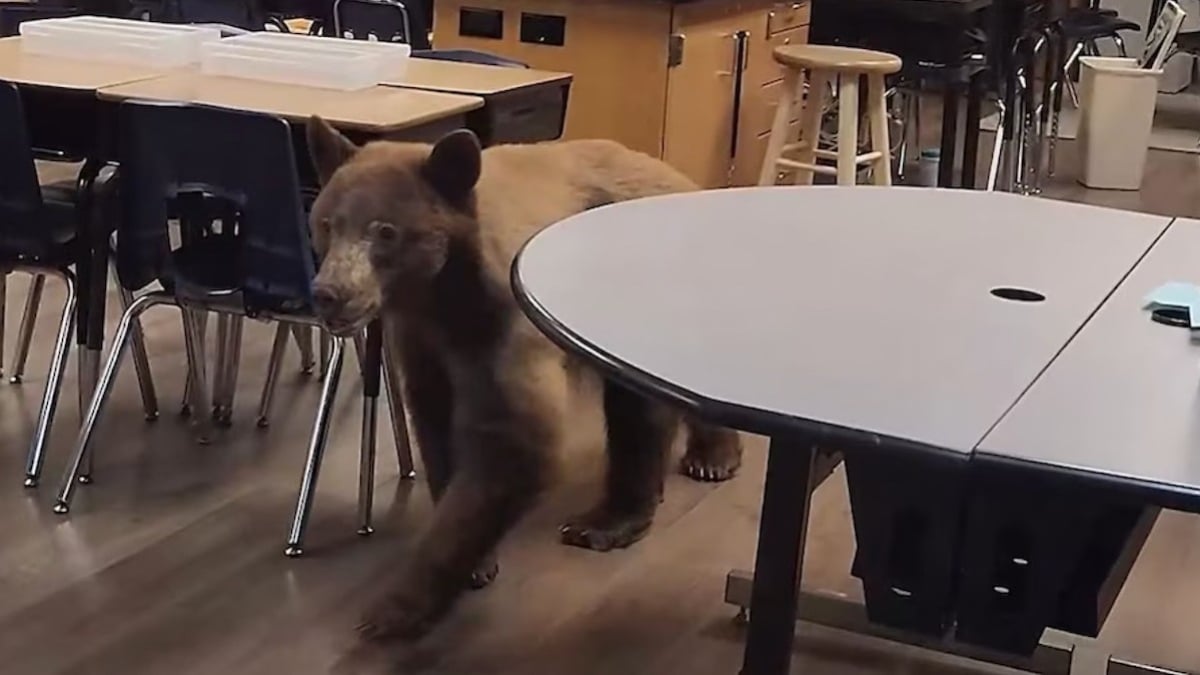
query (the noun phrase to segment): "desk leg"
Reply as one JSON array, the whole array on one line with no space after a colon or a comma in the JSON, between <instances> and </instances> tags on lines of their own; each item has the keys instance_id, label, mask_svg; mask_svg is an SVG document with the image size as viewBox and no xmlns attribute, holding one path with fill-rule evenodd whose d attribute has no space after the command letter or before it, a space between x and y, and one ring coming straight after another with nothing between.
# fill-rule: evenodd
<instances>
[{"instance_id":1,"label":"desk leg","mask_svg":"<svg viewBox=\"0 0 1200 675\"><path fill-rule=\"evenodd\" d=\"M770 444L752 591L750 618L742 675L786 675L789 671L797 611L797 600L802 572L803 552L809 515L810 489L815 452L806 442L773 438Z\"/></svg>"},{"instance_id":2,"label":"desk leg","mask_svg":"<svg viewBox=\"0 0 1200 675\"><path fill-rule=\"evenodd\" d=\"M83 333L79 358L79 381L82 411L90 405L98 381L103 347L111 234L114 224L111 217L112 201L115 197L116 175L115 167L104 172L104 162L89 160L88 164L92 171L85 187L81 190L80 199L89 254L82 255L79 267L86 267L86 274L79 274L81 305L87 307L85 316L81 317ZM90 483L92 471L91 452L84 456L79 479L80 483Z\"/></svg>"},{"instance_id":3,"label":"desk leg","mask_svg":"<svg viewBox=\"0 0 1200 675\"><path fill-rule=\"evenodd\" d=\"M955 165L957 140L958 106L961 92L960 87L956 84L947 83L943 98L943 113L941 123L941 142L939 164L938 187L947 188L954 187L954 169Z\"/></svg>"},{"instance_id":4,"label":"desk leg","mask_svg":"<svg viewBox=\"0 0 1200 675\"><path fill-rule=\"evenodd\" d=\"M89 363L88 350L90 327L90 319L93 312L94 292L93 278L95 274L93 249L97 245L96 238L98 228L95 220L95 182L103 165L102 161L89 158L80 170L76 186L76 224L86 252L78 258L76 272L78 284L78 301L76 309L76 338L78 354L78 398L81 415L87 408L96 379L93 375L97 370Z\"/></svg>"},{"instance_id":5,"label":"desk leg","mask_svg":"<svg viewBox=\"0 0 1200 675\"><path fill-rule=\"evenodd\" d=\"M971 76L968 92L964 137L963 164L961 174L961 187L973 190L976 186L976 181L980 135L980 122L983 93L983 86L982 73Z\"/></svg>"}]
</instances>

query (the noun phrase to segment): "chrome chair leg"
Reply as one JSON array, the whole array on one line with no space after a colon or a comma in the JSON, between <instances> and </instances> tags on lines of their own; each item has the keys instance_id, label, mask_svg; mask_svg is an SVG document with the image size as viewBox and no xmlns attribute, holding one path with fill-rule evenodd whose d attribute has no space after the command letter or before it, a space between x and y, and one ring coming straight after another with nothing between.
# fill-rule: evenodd
<instances>
[{"instance_id":1,"label":"chrome chair leg","mask_svg":"<svg viewBox=\"0 0 1200 675\"><path fill-rule=\"evenodd\" d=\"M313 351L313 327L296 324L291 324L291 330L301 354L301 373L304 375L310 375L314 372L315 362Z\"/></svg>"},{"instance_id":2,"label":"chrome chair leg","mask_svg":"<svg viewBox=\"0 0 1200 675\"><path fill-rule=\"evenodd\" d=\"M389 343L385 338L383 347L382 370L383 382L386 389L387 402L401 479L413 479L416 475L411 446L410 436L405 413L404 397L399 376L394 370L392 363Z\"/></svg>"},{"instance_id":3,"label":"chrome chair leg","mask_svg":"<svg viewBox=\"0 0 1200 675\"><path fill-rule=\"evenodd\" d=\"M159 413L156 390L153 381L152 373L146 348L145 336L139 318L134 323L131 336L132 350L132 355L143 404L144 415L147 421L157 420ZM133 294L118 283L117 285L122 311L126 311L134 300ZM111 271L116 279L115 260Z\"/></svg>"},{"instance_id":4,"label":"chrome chair leg","mask_svg":"<svg viewBox=\"0 0 1200 675\"><path fill-rule=\"evenodd\" d=\"M38 313L40 306L45 284L45 274L35 274L28 293L18 335L18 340L14 357L13 372L9 382L17 384L22 382Z\"/></svg>"},{"instance_id":5,"label":"chrome chair leg","mask_svg":"<svg viewBox=\"0 0 1200 675\"><path fill-rule=\"evenodd\" d=\"M187 352L188 368L190 373L189 404L194 413L193 418L197 442L207 444L210 439L210 418L202 412L210 409L205 360L205 346L203 326L207 312L181 308L184 327L185 347Z\"/></svg>"},{"instance_id":6,"label":"chrome chair leg","mask_svg":"<svg viewBox=\"0 0 1200 675\"><path fill-rule=\"evenodd\" d=\"M300 334L296 331L302 327L282 322L278 322L269 361L266 380L261 395L257 421L257 427L264 428L269 426L272 405L279 374L286 351L289 333L295 336Z\"/></svg>"},{"instance_id":7,"label":"chrome chair leg","mask_svg":"<svg viewBox=\"0 0 1200 675\"><path fill-rule=\"evenodd\" d=\"M330 419L343 364L344 341L340 339L331 339L330 358L310 442L296 509L284 554L291 558L303 555L303 538L311 513L315 489L329 431Z\"/></svg>"},{"instance_id":8,"label":"chrome chair leg","mask_svg":"<svg viewBox=\"0 0 1200 675\"><path fill-rule=\"evenodd\" d=\"M1071 76L1071 71L1079 58L1083 53L1085 46L1083 42L1077 42L1064 65L1063 75L1065 87L1070 96L1073 106L1078 108L1080 104L1078 90Z\"/></svg>"},{"instance_id":9,"label":"chrome chair leg","mask_svg":"<svg viewBox=\"0 0 1200 675\"><path fill-rule=\"evenodd\" d=\"M237 385L240 369L240 362L244 321L244 317L235 315L231 324L228 342L228 352L229 356L226 366L224 401L224 415L221 421L222 426L227 427L231 425L232 413L236 397Z\"/></svg>"},{"instance_id":10,"label":"chrome chair leg","mask_svg":"<svg viewBox=\"0 0 1200 675\"><path fill-rule=\"evenodd\" d=\"M318 372L320 377L324 378L329 368L331 337L325 330L319 330L319 357Z\"/></svg>"},{"instance_id":11,"label":"chrome chair leg","mask_svg":"<svg viewBox=\"0 0 1200 675\"><path fill-rule=\"evenodd\" d=\"M227 371L227 366L230 355L228 349L230 327L233 316L222 313L217 315L217 332L215 349L216 355L213 378L212 403L213 407L211 414L214 421L219 420L222 415L225 391L225 382Z\"/></svg>"},{"instance_id":12,"label":"chrome chair leg","mask_svg":"<svg viewBox=\"0 0 1200 675\"><path fill-rule=\"evenodd\" d=\"M142 296L135 300L124 314L117 329L112 350L99 377L94 394L88 403L77 441L75 455L69 464L59 491L56 504L53 509L56 514L68 514L77 481L83 484L83 470L85 463L90 463L92 437L101 412L109 397L130 335L133 322L140 314L150 307L163 302L161 298L151 294Z\"/></svg>"},{"instance_id":13,"label":"chrome chair leg","mask_svg":"<svg viewBox=\"0 0 1200 675\"><path fill-rule=\"evenodd\" d=\"M193 389L192 370L189 363L188 371L186 376L183 396L180 407L180 416L185 417L190 417L193 411L192 401L193 399ZM208 312L201 310L182 310L188 312L194 312L199 323L201 354L205 353ZM183 323L183 330L186 337L187 334L186 319Z\"/></svg>"},{"instance_id":14,"label":"chrome chair leg","mask_svg":"<svg viewBox=\"0 0 1200 675\"><path fill-rule=\"evenodd\" d=\"M998 117L997 128L991 155L988 173L986 190L995 192L1001 164L1001 152L1003 148L1003 137L1006 112L1004 103L1002 99L997 100Z\"/></svg>"},{"instance_id":15,"label":"chrome chair leg","mask_svg":"<svg viewBox=\"0 0 1200 675\"><path fill-rule=\"evenodd\" d=\"M1115 33L1111 36L1116 46L1121 57L1127 58L1128 56L1124 40L1119 34Z\"/></svg>"},{"instance_id":16,"label":"chrome chair leg","mask_svg":"<svg viewBox=\"0 0 1200 675\"><path fill-rule=\"evenodd\" d=\"M218 318L218 334L217 343L218 357L215 369L212 418L218 426L227 427L231 425L233 402L235 395L240 356L242 317L221 313Z\"/></svg>"},{"instance_id":17,"label":"chrome chair leg","mask_svg":"<svg viewBox=\"0 0 1200 675\"><path fill-rule=\"evenodd\" d=\"M362 536L373 534L372 519L377 437L378 384L372 389L366 381L367 377L380 378L380 373L370 374L366 372L369 338L365 340L360 334L354 338L354 346L364 380L362 424L360 441L358 511L358 534Z\"/></svg>"},{"instance_id":18,"label":"chrome chair leg","mask_svg":"<svg viewBox=\"0 0 1200 675\"><path fill-rule=\"evenodd\" d=\"M76 282L72 273L65 272L62 276L66 284L67 294L63 308L39 414L26 460L25 487L37 487L44 461L49 432L54 418L61 392L63 379L71 346L77 300ZM43 280L44 276L38 274L37 279Z\"/></svg>"}]
</instances>

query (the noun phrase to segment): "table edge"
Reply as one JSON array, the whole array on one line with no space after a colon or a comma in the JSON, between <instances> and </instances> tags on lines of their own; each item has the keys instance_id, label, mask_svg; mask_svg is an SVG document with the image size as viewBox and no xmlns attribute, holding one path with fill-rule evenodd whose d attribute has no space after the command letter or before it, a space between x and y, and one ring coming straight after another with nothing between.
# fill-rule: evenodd
<instances>
[{"instance_id":1,"label":"table edge","mask_svg":"<svg viewBox=\"0 0 1200 675\"><path fill-rule=\"evenodd\" d=\"M816 446L832 446L832 449L854 451L864 448L886 449L892 451L913 452L943 460L970 462L975 450L961 452L908 439L854 429L800 417L768 412L699 395L627 364L573 332L550 314L525 287L520 275L520 265L526 250L540 233L529 238L518 251L510 268L510 282L517 305L534 326L554 344L569 354L581 356L604 376L609 377L641 394L678 405L710 422L743 431L773 437L780 436L799 437Z\"/></svg>"}]
</instances>

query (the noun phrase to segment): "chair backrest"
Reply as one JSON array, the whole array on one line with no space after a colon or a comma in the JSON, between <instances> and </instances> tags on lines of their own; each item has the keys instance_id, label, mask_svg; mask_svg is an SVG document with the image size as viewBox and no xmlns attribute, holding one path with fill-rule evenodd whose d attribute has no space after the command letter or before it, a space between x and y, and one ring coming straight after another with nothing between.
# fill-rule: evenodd
<instances>
[{"instance_id":1,"label":"chair backrest","mask_svg":"<svg viewBox=\"0 0 1200 675\"><path fill-rule=\"evenodd\" d=\"M423 21L416 21L413 12L406 4L393 0L335 0L333 8L334 35L341 38L408 43L415 49L426 49L430 48L427 24Z\"/></svg>"},{"instance_id":2,"label":"chair backrest","mask_svg":"<svg viewBox=\"0 0 1200 675\"><path fill-rule=\"evenodd\" d=\"M271 116L201 106L129 102L121 105L119 116L120 207L117 262L121 284L134 291L158 280L171 287L175 278L168 229L168 206L182 203L178 196L200 193L228 201L237 217L236 259L217 263L238 266L234 271L248 315L263 311L299 311L311 306L311 284L316 268L301 200L291 129L285 121Z\"/></svg>"},{"instance_id":3,"label":"chair backrest","mask_svg":"<svg viewBox=\"0 0 1200 675\"><path fill-rule=\"evenodd\" d=\"M480 51L464 49L447 49L443 50L431 49L429 50L414 50L413 55L415 57L438 60L494 66L528 69L528 64L504 57Z\"/></svg>"},{"instance_id":4,"label":"chair backrest","mask_svg":"<svg viewBox=\"0 0 1200 675\"><path fill-rule=\"evenodd\" d=\"M0 3L0 37L9 37L19 35L19 25L26 21L41 19L55 18L78 15L82 13L78 8L66 6L52 6L40 4L6 4Z\"/></svg>"},{"instance_id":5,"label":"chair backrest","mask_svg":"<svg viewBox=\"0 0 1200 675\"><path fill-rule=\"evenodd\" d=\"M0 82L0 129L5 130L0 135L0 248L6 255L21 254L36 255L50 239L40 219L43 202L19 88L11 82Z\"/></svg>"},{"instance_id":6,"label":"chair backrest","mask_svg":"<svg viewBox=\"0 0 1200 675\"><path fill-rule=\"evenodd\" d=\"M269 18L259 0L142 0L133 4L135 17L141 19L173 23L204 24L222 24L251 31L262 31Z\"/></svg>"}]
</instances>

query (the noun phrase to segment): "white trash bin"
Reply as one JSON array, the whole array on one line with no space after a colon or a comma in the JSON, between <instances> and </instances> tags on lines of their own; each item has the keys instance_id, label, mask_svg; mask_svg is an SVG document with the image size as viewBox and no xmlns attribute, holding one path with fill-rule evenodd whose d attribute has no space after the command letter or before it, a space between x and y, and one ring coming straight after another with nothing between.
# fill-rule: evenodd
<instances>
[{"instance_id":1,"label":"white trash bin","mask_svg":"<svg viewBox=\"0 0 1200 675\"><path fill-rule=\"evenodd\" d=\"M1080 182L1089 188L1127 190L1140 190L1154 114L1159 78L1163 71L1140 68L1134 58L1081 57L1080 110L1078 139L1081 168Z\"/></svg>"}]
</instances>

